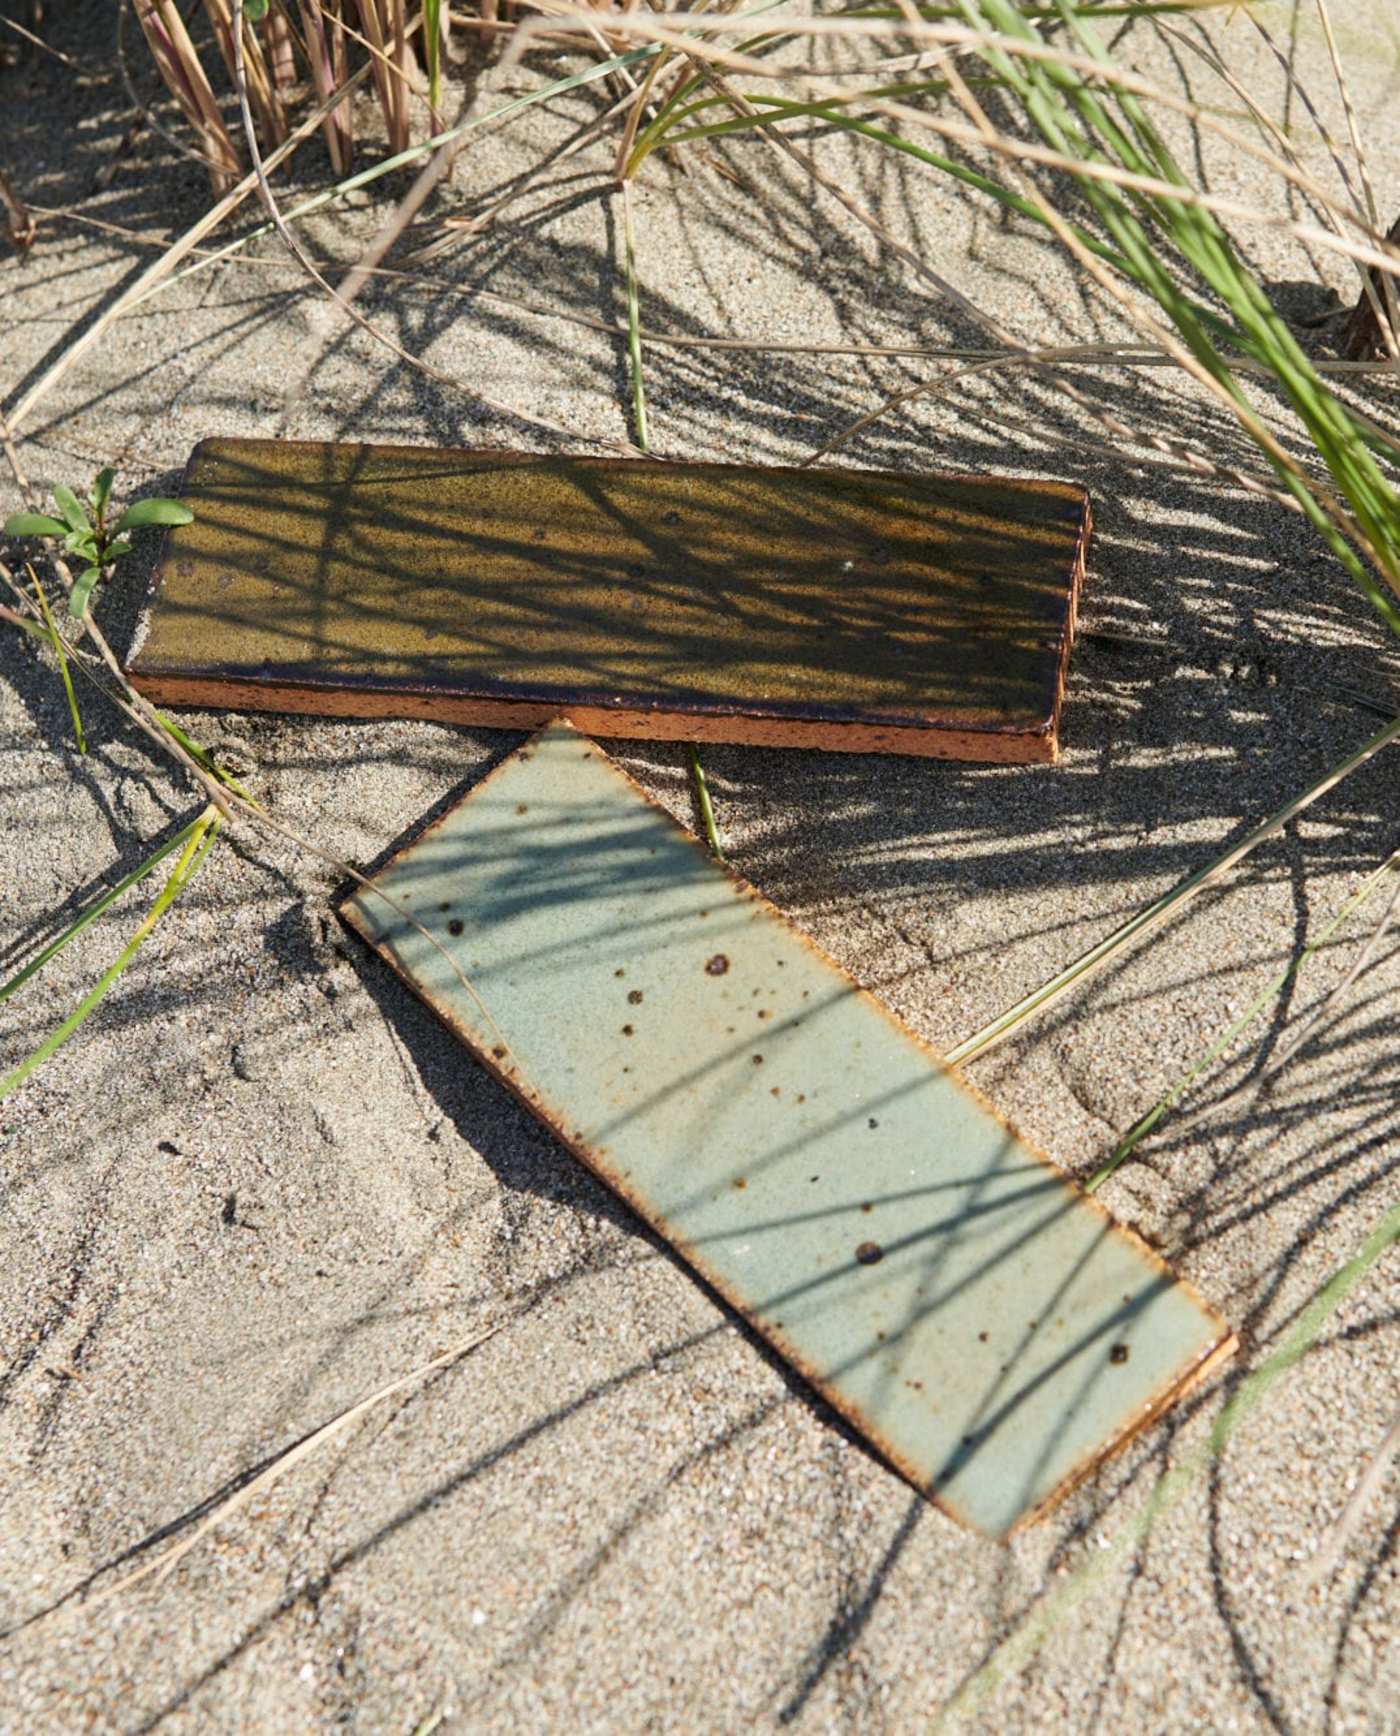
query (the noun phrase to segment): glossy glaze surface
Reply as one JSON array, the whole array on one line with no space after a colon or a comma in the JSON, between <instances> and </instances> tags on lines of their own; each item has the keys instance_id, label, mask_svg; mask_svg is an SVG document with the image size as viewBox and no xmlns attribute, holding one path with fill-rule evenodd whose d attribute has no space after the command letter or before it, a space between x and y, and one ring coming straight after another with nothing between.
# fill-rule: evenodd
<instances>
[{"instance_id":1,"label":"glossy glaze surface","mask_svg":"<svg viewBox=\"0 0 1400 1736\"><path fill-rule=\"evenodd\" d=\"M705 739L754 739L753 724L821 726L824 745L900 748L898 729L985 738L974 758L1051 758L1088 520L1085 495L1069 485L815 469L793 470L322 444L212 440L195 449L183 491L197 518L169 535L133 676L153 697L237 704L234 690L290 710L368 710L468 716L461 706L526 709L525 723L577 706L628 713L627 732L647 734L647 714L700 718Z\"/></svg>"},{"instance_id":2,"label":"glossy glaze surface","mask_svg":"<svg viewBox=\"0 0 1400 1736\"><path fill-rule=\"evenodd\" d=\"M586 738L559 725L529 741L377 876L383 899L359 892L343 908L348 920L494 1071L914 1483L965 1524L997 1537L1033 1516L1230 1348L1229 1330L1160 1260L1011 1131L965 1083L746 884L722 868Z\"/></svg>"}]
</instances>

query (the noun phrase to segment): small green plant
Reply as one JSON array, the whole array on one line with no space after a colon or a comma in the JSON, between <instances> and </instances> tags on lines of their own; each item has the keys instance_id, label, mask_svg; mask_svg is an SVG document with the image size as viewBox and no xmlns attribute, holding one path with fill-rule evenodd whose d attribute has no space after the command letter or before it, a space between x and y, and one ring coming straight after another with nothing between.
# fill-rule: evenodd
<instances>
[{"instance_id":1,"label":"small green plant","mask_svg":"<svg viewBox=\"0 0 1400 1736\"><path fill-rule=\"evenodd\" d=\"M94 477L86 506L69 487L57 485L52 494L61 518L35 512L18 512L4 521L4 535L18 537L62 538L65 550L87 563L69 591L68 613L77 620L86 615L94 587L116 561L130 551L131 545L123 533L147 526L187 524L194 518L190 508L174 500L152 496L131 503L113 523L110 518L110 500L115 471L106 466Z\"/></svg>"}]
</instances>

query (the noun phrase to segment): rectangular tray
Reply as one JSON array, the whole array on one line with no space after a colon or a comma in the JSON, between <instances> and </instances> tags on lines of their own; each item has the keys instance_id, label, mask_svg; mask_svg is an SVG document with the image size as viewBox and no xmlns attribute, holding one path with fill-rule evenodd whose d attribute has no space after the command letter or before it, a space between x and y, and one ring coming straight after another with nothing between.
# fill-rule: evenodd
<instances>
[{"instance_id":1,"label":"rectangular tray","mask_svg":"<svg viewBox=\"0 0 1400 1736\"><path fill-rule=\"evenodd\" d=\"M1001 762L1055 759L1062 690L1089 527L1088 497L1070 484L376 446L210 439L194 449L182 493L197 517L169 533L128 677L155 702L367 716L391 715L530 729L562 714L596 734L905 753Z\"/></svg>"},{"instance_id":2,"label":"rectangular tray","mask_svg":"<svg viewBox=\"0 0 1400 1736\"><path fill-rule=\"evenodd\" d=\"M1000 1538L1038 1514L1234 1348L1229 1328L1160 1259L1016 1135L944 1063L747 884L721 866L584 736L559 723L518 749L375 877L384 898L360 890L343 903L342 916L586 1166L619 1194L912 1483L967 1526Z\"/></svg>"}]
</instances>

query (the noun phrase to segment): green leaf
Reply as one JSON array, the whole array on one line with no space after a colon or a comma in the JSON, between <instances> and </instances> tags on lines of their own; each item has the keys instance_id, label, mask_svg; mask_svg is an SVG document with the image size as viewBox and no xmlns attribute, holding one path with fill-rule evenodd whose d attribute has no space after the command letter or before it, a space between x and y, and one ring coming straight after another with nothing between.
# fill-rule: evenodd
<instances>
[{"instance_id":1,"label":"green leaf","mask_svg":"<svg viewBox=\"0 0 1400 1736\"><path fill-rule=\"evenodd\" d=\"M192 522L194 515L191 509L179 502L158 497L151 497L133 503L124 512L114 528L119 533L129 529L153 525L182 525Z\"/></svg>"},{"instance_id":2,"label":"green leaf","mask_svg":"<svg viewBox=\"0 0 1400 1736\"><path fill-rule=\"evenodd\" d=\"M80 620L85 616L92 591L101 576L101 569L96 566L90 566L80 576L74 584L69 596L68 608L69 616Z\"/></svg>"},{"instance_id":3,"label":"green leaf","mask_svg":"<svg viewBox=\"0 0 1400 1736\"><path fill-rule=\"evenodd\" d=\"M92 562L96 562L97 550L95 533L90 529L68 531L64 537L64 546L71 553L84 555Z\"/></svg>"},{"instance_id":4,"label":"green leaf","mask_svg":"<svg viewBox=\"0 0 1400 1736\"><path fill-rule=\"evenodd\" d=\"M269 0L244 0L243 13L245 20L251 24L256 24L260 22L267 16Z\"/></svg>"},{"instance_id":5,"label":"green leaf","mask_svg":"<svg viewBox=\"0 0 1400 1736\"><path fill-rule=\"evenodd\" d=\"M13 537L56 536L64 535L68 527L63 523L45 514L29 512L20 512L10 516L4 521L3 530L5 535Z\"/></svg>"},{"instance_id":6,"label":"green leaf","mask_svg":"<svg viewBox=\"0 0 1400 1736\"><path fill-rule=\"evenodd\" d=\"M100 516L105 512L111 493L115 472L112 467L104 467L94 479L90 495L90 502L95 513Z\"/></svg>"},{"instance_id":7,"label":"green leaf","mask_svg":"<svg viewBox=\"0 0 1400 1736\"><path fill-rule=\"evenodd\" d=\"M87 512L71 489L63 485L57 485L53 491L53 497L68 527L75 532L91 529L91 523Z\"/></svg>"},{"instance_id":8,"label":"green leaf","mask_svg":"<svg viewBox=\"0 0 1400 1736\"><path fill-rule=\"evenodd\" d=\"M104 565L111 563L130 552L131 542L120 538L108 544L103 554L102 560Z\"/></svg>"}]
</instances>

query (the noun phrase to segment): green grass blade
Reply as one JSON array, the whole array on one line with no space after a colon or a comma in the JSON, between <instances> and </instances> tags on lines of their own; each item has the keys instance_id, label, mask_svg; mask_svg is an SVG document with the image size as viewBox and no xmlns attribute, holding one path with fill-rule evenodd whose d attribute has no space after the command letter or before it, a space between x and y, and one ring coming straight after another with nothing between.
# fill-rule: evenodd
<instances>
[{"instance_id":1,"label":"green grass blade","mask_svg":"<svg viewBox=\"0 0 1400 1736\"><path fill-rule=\"evenodd\" d=\"M9 998L53 957L76 938L128 890L145 878L164 860L188 841L199 823L196 819L162 845L137 867L88 905L70 925L32 960L0 987L0 1003Z\"/></svg>"},{"instance_id":2,"label":"green grass blade","mask_svg":"<svg viewBox=\"0 0 1400 1736\"><path fill-rule=\"evenodd\" d=\"M649 440L640 333L639 296L635 259L634 234L631 205L630 182L623 181L622 200L629 370L633 407L636 443L643 452L649 451Z\"/></svg>"},{"instance_id":3,"label":"green grass blade","mask_svg":"<svg viewBox=\"0 0 1400 1736\"><path fill-rule=\"evenodd\" d=\"M636 267L630 181L624 180L622 187L623 227L628 333L629 372L633 404L636 443L643 452L649 451L649 441L640 334L639 295ZM725 858L720 842L709 792L697 746L690 742L688 749L691 776L707 839L716 858L722 862Z\"/></svg>"},{"instance_id":4,"label":"green grass blade","mask_svg":"<svg viewBox=\"0 0 1400 1736\"><path fill-rule=\"evenodd\" d=\"M0 1081L0 1102L18 1088L80 1027L120 977L159 920L197 872L219 831L217 811L209 807L189 829L181 854L167 882L123 951L69 1016L49 1037Z\"/></svg>"},{"instance_id":5,"label":"green grass blade","mask_svg":"<svg viewBox=\"0 0 1400 1736\"><path fill-rule=\"evenodd\" d=\"M57 661L73 724L78 752L85 755L87 751L86 739L67 660L46 594L30 566L29 576L39 602L47 629L49 641Z\"/></svg>"},{"instance_id":6,"label":"green grass blade","mask_svg":"<svg viewBox=\"0 0 1400 1736\"><path fill-rule=\"evenodd\" d=\"M261 806L232 774L218 764L211 752L186 732L182 727L166 714L157 710L153 713L160 725L200 767L252 807L261 811Z\"/></svg>"},{"instance_id":7,"label":"green grass blade","mask_svg":"<svg viewBox=\"0 0 1400 1736\"><path fill-rule=\"evenodd\" d=\"M706 838L714 856L721 862L727 861L720 839L708 785L700 759L697 745L691 742L688 746L689 763L693 787Z\"/></svg>"},{"instance_id":8,"label":"green grass blade","mask_svg":"<svg viewBox=\"0 0 1400 1736\"><path fill-rule=\"evenodd\" d=\"M429 87L429 106L435 113L440 106L441 88L441 0L423 0L423 32L426 52Z\"/></svg>"},{"instance_id":9,"label":"green grass blade","mask_svg":"<svg viewBox=\"0 0 1400 1736\"><path fill-rule=\"evenodd\" d=\"M1325 384L1254 278L1240 262L1218 219L1195 203L1158 192L1125 192L1089 175L1077 175L1080 190L1129 264L1129 277L1157 303L1196 360L1232 402L1239 419L1393 632L1400 634L1400 606L1377 582L1361 552L1346 541L1326 508L1268 437L1224 358L1166 264L1173 248L1219 297L1239 329L1241 350L1270 369L1302 422L1354 518L1368 554L1391 589L1400 594L1400 498L1382 471L1359 424ZM1120 90L1115 96L1122 124L1110 110L1104 81L1092 81L1062 62L1019 59L999 48L985 47L981 56L1016 94L1030 122L1055 152L1084 163L1112 164L1187 188L1188 183L1137 98ZM970 26L1044 45L1046 40L1009 0L960 0L959 13ZM1068 0L1056 0L1056 12L1079 48L1109 65L1112 59L1088 24L1096 10Z\"/></svg>"}]
</instances>

